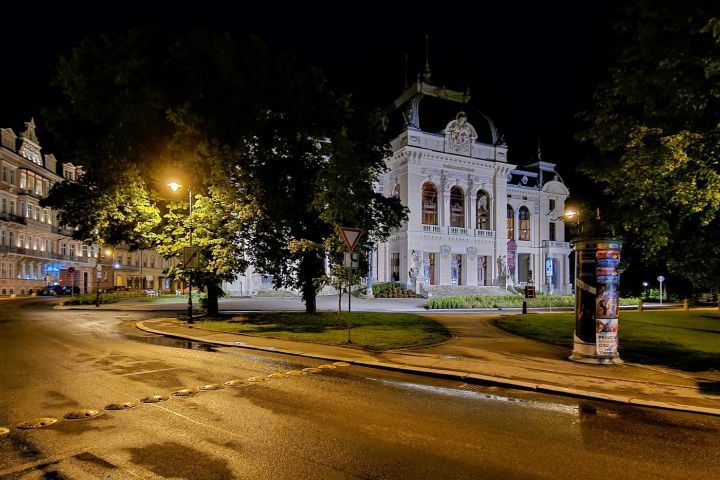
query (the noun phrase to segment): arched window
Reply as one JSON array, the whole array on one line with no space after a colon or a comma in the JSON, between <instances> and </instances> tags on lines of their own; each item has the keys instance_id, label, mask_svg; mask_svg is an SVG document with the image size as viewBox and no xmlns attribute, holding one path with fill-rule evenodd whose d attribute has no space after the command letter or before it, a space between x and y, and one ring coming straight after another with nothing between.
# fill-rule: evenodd
<instances>
[{"instance_id":1,"label":"arched window","mask_svg":"<svg viewBox=\"0 0 720 480\"><path fill-rule=\"evenodd\" d=\"M514 227L515 229L514 222L514 210L511 205L507 205L507 239L514 239Z\"/></svg>"},{"instance_id":2,"label":"arched window","mask_svg":"<svg viewBox=\"0 0 720 480\"><path fill-rule=\"evenodd\" d=\"M392 194L393 197L400 199L400 184L396 184L393 189Z\"/></svg>"},{"instance_id":3,"label":"arched window","mask_svg":"<svg viewBox=\"0 0 720 480\"><path fill-rule=\"evenodd\" d=\"M464 214L464 193L461 187L454 186L450 192L450 213L451 225L449 226L463 228L465 227Z\"/></svg>"},{"instance_id":4,"label":"arched window","mask_svg":"<svg viewBox=\"0 0 720 480\"><path fill-rule=\"evenodd\" d=\"M476 228L483 230L490 230L490 198L488 193L482 190L477 192L476 201Z\"/></svg>"},{"instance_id":5,"label":"arched window","mask_svg":"<svg viewBox=\"0 0 720 480\"><path fill-rule=\"evenodd\" d=\"M422 190L422 223L429 225L437 225L438 221L437 214L437 189L433 184L428 182L423 185Z\"/></svg>"},{"instance_id":6,"label":"arched window","mask_svg":"<svg viewBox=\"0 0 720 480\"><path fill-rule=\"evenodd\" d=\"M530 241L530 215L529 211L527 207L524 206L519 209L519 229L518 236L519 240L524 241Z\"/></svg>"}]
</instances>

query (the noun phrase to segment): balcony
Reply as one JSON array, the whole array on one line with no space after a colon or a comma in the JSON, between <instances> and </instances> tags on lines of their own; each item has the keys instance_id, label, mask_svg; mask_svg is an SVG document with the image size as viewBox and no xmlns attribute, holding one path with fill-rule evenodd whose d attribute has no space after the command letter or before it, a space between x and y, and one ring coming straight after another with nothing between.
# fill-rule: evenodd
<instances>
[{"instance_id":1,"label":"balcony","mask_svg":"<svg viewBox=\"0 0 720 480\"><path fill-rule=\"evenodd\" d=\"M452 235L469 235L469 233L468 229L459 227L449 227L449 234Z\"/></svg>"},{"instance_id":2,"label":"balcony","mask_svg":"<svg viewBox=\"0 0 720 480\"><path fill-rule=\"evenodd\" d=\"M475 229L474 232L475 236L478 237L495 238L495 231L491 230L479 229Z\"/></svg>"},{"instance_id":3,"label":"balcony","mask_svg":"<svg viewBox=\"0 0 720 480\"><path fill-rule=\"evenodd\" d=\"M442 226L434 225L427 225L423 224L422 226L423 228L423 232L431 233L442 234L444 233L444 229Z\"/></svg>"},{"instance_id":4,"label":"balcony","mask_svg":"<svg viewBox=\"0 0 720 480\"><path fill-rule=\"evenodd\" d=\"M446 235L455 235L460 236L479 237L493 239L495 238L495 231L491 230L475 229L471 229L459 227L449 227L443 226L422 224L422 232L427 233Z\"/></svg>"},{"instance_id":5,"label":"balcony","mask_svg":"<svg viewBox=\"0 0 720 480\"><path fill-rule=\"evenodd\" d=\"M12 214L2 212L4 213L0 213L0 220L8 221L17 223L22 224L26 224L26 221L24 217L19 216Z\"/></svg>"},{"instance_id":6,"label":"balcony","mask_svg":"<svg viewBox=\"0 0 720 480\"><path fill-rule=\"evenodd\" d=\"M571 249L572 247L571 243L567 242L551 241L547 240L543 240L542 243L542 247L545 248L567 249Z\"/></svg>"},{"instance_id":7,"label":"balcony","mask_svg":"<svg viewBox=\"0 0 720 480\"><path fill-rule=\"evenodd\" d=\"M57 234L64 235L62 236L72 237L73 233L73 230L68 228L55 226L51 226L51 232Z\"/></svg>"},{"instance_id":8,"label":"balcony","mask_svg":"<svg viewBox=\"0 0 720 480\"><path fill-rule=\"evenodd\" d=\"M0 254L13 254L42 259L66 261L84 263L90 264L94 261L94 257L72 256L60 254L52 252L43 251L5 245L0 245Z\"/></svg>"}]
</instances>

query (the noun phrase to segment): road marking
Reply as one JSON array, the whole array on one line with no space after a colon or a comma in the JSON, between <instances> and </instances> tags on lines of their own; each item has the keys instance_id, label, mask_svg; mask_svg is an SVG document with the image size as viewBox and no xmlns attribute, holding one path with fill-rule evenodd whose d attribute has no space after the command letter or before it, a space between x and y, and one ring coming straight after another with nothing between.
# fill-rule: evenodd
<instances>
[{"instance_id":1,"label":"road marking","mask_svg":"<svg viewBox=\"0 0 720 480\"><path fill-rule=\"evenodd\" d=\"M120 375L122 376L127 376L140 375L167 371L176 370L182 370L185 368L179 367L172 367L168 368L144 371L138 372L134 372L123 374Z\"/></svg>"}]
</instances>

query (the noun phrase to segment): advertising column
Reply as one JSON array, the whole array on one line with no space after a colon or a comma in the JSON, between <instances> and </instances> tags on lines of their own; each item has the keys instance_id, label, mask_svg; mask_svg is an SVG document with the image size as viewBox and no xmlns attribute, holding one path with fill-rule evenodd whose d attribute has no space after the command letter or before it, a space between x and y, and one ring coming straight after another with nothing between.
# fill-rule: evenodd
<instances>
[{"instance_id":1,"label":"advertising column","mask_svg":"<svg viewBox=\"0 0 720 480\"><path fill-rule=\"evenodd\" d=\"M623 363L619 356L618 349L619 314L619 266L622 241L618 239L580 239L575 242L576 260L576 317L573 353L569 358L574 361L601 364L618 364Z\"/></svg>"}]
</instances>

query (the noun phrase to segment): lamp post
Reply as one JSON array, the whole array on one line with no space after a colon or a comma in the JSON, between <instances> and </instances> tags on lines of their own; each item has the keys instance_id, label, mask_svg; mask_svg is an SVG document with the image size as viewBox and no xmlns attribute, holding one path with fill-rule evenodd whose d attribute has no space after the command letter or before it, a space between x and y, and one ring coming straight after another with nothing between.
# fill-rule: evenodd
<instances>
[{"instance_id":1,"label":"lamp post","mask_svg":"<svg viewBox=\"0 0 720 480\"><path fill-rule=\"evenodd\" d=\"M100 306L100 283L102 276L102 270L101 259L105 258L102 254L102 247L99 247L97 252L96 271L96 297L95 306L98 307ZM111 251L109 249L105 252L107 257L110 255Z\"/></svg>"},{"instance_id":2,"label":"lamp post","mask_svg":"<svg viewBox=\"0 0 720 480\"><path fill-rule=\"evenodd\" d=\"M187 316L189 325L193 323L192 310L193 307L192 302L192 273L190 269L187 265L188 262L185 259L185 267L188 273L188 299ZM189 246L192 247L192 226L191 222L192 210L192 191L188 187L189 214L188 219L189 242ZM175 182L168 183L168 187L175 193L182 186Z\"/></svg>"}]
</instances>

